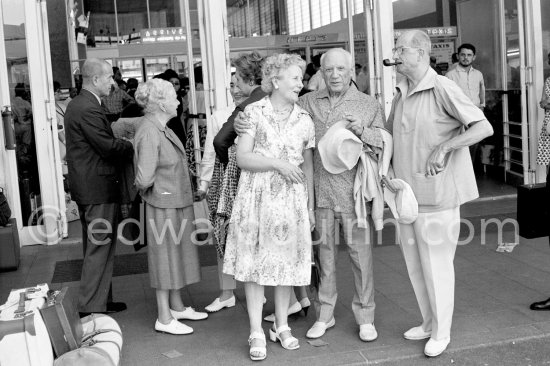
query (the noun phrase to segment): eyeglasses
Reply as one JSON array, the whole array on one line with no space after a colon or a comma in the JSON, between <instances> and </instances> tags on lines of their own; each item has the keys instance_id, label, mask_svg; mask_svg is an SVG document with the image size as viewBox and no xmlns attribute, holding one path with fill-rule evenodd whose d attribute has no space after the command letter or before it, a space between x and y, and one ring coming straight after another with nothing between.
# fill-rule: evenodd
<instances>
[{"instance_id":1,"label":"eyeglasses","mask_svg":"<svg viewBox=\"0 0 550 366\"><path fill-rule=\"evenodd\" d=\"M341 74L348 70L346 69L348 68L341 66L337 66L339 67L327 68L323 68L322 70L325 75L331 75L336 72L339 74Z\"/></svg>"},{"instance_id":2,"label":"eyeglasses","mask_svg":"<svg viewBox=\"0 0 550 366\"><path fill-rule=\"evenodd\" d=\"M180 85L180 83L178 82L172 82L173 85Z\"/></svg>"},{"instance_id":3,"label":"eyeglasses","mask_svg":"<svg viewBox=\"0 0 550 366\"><path fill-rule=\"evenodd\" d=\"M420 48L414 47L400 46L392 49L392 54L396 54L401 55L403 51L403 50L408 49L413 49L417 50Z\"/></svg>"}]
</instances>

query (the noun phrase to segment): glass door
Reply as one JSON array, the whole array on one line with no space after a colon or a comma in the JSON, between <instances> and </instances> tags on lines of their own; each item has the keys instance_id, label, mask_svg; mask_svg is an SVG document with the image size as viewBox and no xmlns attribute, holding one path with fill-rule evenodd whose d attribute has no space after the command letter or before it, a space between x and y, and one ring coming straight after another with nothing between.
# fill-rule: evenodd
<instances>
[{"instance_id":1,"label":"glass door","mask_svg":"<svg viewBox=\"0 0 550 366\"><path fill-rule=\"evenodd\" d=\"M66 232L65 208L63 187L59 148L57 141L57 125L54 121L56 116L49 48L48 30L45 1L27 0L2 0L0 8L0 61L0 95L3 111L11 111L15 141L15 150L2 152L6 160L7 191L20 232L20 240L22 245L45 243L50 244L57 243Z\"/></svg>"},{"instance_id":2,"label":"glass door","mask_svg":"<svg viewBox=\"0 0 550 366\"><path fill-rule=\"evenodd\" d=\"M158 57L149 57L145 58L146 79L148 80L154 77L155 75L163 73L167 69L172 68L170 61L170 56L162 56Z\"/></svg>"},{"instance_id":3,"label":"glass door","mask_svg":"<svg viewBox=\"0 0 550 366\"><path fill-rule=\"evenodd\" d=\"M123 79L126 80L130 78L135 78L140 82L144 81L143 79L142 58L133 58L131 59L118 59L117 64L120 69Z\"/></svg>"}]
</instances>

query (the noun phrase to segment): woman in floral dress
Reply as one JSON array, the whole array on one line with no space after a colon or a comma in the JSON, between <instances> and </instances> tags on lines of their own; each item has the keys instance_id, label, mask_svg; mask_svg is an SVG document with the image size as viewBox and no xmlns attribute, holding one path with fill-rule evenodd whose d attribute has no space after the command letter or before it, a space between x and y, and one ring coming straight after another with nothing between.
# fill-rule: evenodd
<instances>
[{"instance_id":1,"label":"woman in floral dress","mask_svg":"<svg viewBox=\"0 0 550 366\"><path fill-rule=\"evenodd\" d=\"M313 212L313 150L315 143L314 125L308 113L296 104L302 85L302 77L305 70L305 62L297 55L281 54L268 57L262 68L262 89L269 94L265 98L246 107L243 117L249 121L250 128L240 137L237 147L237 163L242 170L236 199L233 206L224 259L224 273L234 275L236 280L244 282L251 331L249 339L251 360L261 360L266 358L265 336L261 328L264 286L275 286L275 308L276 320L270 332L271 341L280 341L284 349L297 349L299 345L287 324L287 315L291 286L303 286L309 284L311 267L311 231L315 223Z\"/></svg>"}]
</instances>

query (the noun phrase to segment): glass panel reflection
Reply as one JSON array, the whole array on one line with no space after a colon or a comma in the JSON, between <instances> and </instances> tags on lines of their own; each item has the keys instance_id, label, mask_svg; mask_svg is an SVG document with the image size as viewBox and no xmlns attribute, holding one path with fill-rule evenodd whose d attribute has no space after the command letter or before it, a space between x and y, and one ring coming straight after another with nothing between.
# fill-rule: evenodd
<instances>
[{"instance_id":1,"label":"glass panel reflection","mask_svg":"<svg viewBox=\"0 0 550 366\"><path fill-rule=\"evenodd\" d=\"M40 191L40 182L36 155L35 134L33 119L33 115L27 53L27 43L25 35L25 24L24 9L21 5L19 0L1 0L3 15L5 42L11 104L16 138L16 156L23 226L36 225L37 214L32 215L41 206Z\"/></svg>"}]
</instances>

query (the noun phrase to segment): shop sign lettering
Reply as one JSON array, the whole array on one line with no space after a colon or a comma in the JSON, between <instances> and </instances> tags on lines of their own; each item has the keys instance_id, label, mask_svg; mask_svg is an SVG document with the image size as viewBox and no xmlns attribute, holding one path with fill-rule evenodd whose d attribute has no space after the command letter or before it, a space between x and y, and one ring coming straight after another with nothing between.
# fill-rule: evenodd
<instances>
[{"instance_id":1,"label":"shop sign lettering","mask_svg":"<svg viewBox=\"0 0 550 366\"><path fill-rule=\"evenodd\" d=\"M427 33L431 37L457 37L457 30L455 26L451 26L449 27L444 27L422 28L418 28L415 30L421 30ZM398 38L401 34L412 29L403 29L399 30L394 30L394 38Z\"/></svg>"},{"instance_id":2,"label":"shop sign lettering","mask_svg":"<svg viewBox=\"0 0 550 366\"><path fill-rule=\"evenodd\" d=\"M293 36L287 37L287 43L296 43L315 42L326 41L329 37L325 34L316 34L318 35L313 35Z\"/></svg>"},{"instance_id":3,"label":"shop sign lettering","mask_svg":"<svg viewBox=\"0 0 550 366\"><path fill-rule=\"evenodd\" d=\"M163 28L143 29L140 31L141 35L141 41L144 43L169 42L180 41L185 41L186 39L184 28L180 27L171 27L169 28Z\"/></svg>"}]
</instances>

